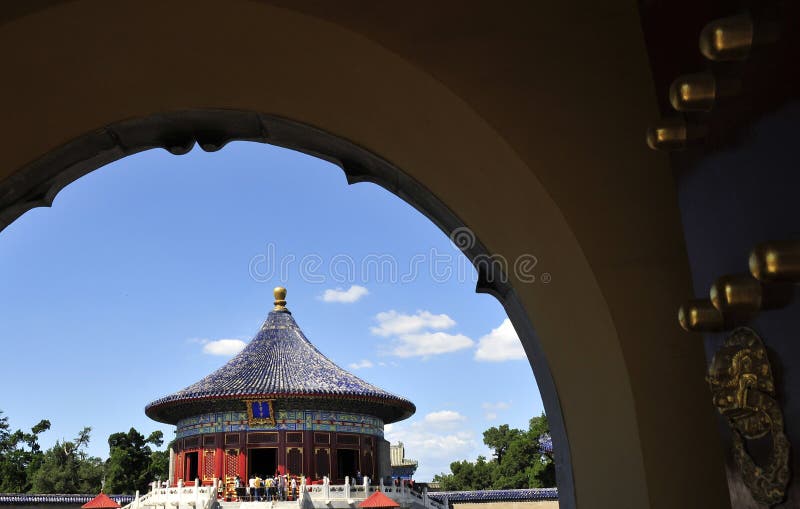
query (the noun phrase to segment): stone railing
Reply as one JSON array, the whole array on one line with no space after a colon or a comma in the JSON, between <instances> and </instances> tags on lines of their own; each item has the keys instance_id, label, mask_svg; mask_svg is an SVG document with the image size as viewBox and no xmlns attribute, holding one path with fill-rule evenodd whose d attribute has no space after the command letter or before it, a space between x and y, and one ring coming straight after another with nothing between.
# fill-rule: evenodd
<instances>
[{"instance_id":1,"label":"stone railing","mask_svg":"<svg viewBox=\"0 0 800 509\"><path fill-rule=\"evenodd\" d=\"M350 483L350 479L346 477L346 483L341 485L330 484L329 479L325 478L322 484L307 485L303 481L299 487L299 495L295 502L284 502L280 504L296 504L298 509L326 508L331 509L353 507L377 491L380 491L406 509L448 509L447 501L440 501L428 496L427 490L418 491L406 486L385 486L381 483L377 485L371 485L367 477L362 484L357 485ZM153 483L149 492L141 496L137 493L134 499L122 509L212 509L216 505L218 494L218 481L214 480L211 486L201 486L198 480L193 486L184 486L181 481L177 487L158 487L158 483ZM252 504L254 508L265 504L261 503L241 503L242 509ZM272 502L265 505L273 506Z\"/></svg>"},{"instance_id":2,"label":"stone railing","mask_svg":"<svg viewBox=\"0 0 800 509\"><path fill-rule=\"evenodd\" d=\"M132 502L122 508L125 509L156 509L160 507L167 509L211 509L217 498L217 480L215 479L211 486L201 486L198 480L194 485L186 486L180 481L176 487L158 487L158 483L153 483L150 490L147 494L140 496L138 490Z\"/></svg>"},{"instance_id":3,"label":"stone railing","mask_svg":"<svg viewBox=\"0 0 800 509\"><path fill-rule=\"evenodd\" d=\"M413 506L428 509L447 509L446 505L439 501L427 496L427 490L417 491L405 486L385 486L381 483L377 485L371 485L366 477L363 484L356 485L349 482L349 478L345 479L346 483L342 485L332 485L326 477L322 484L306 485L301 485L301 492L302 496L299 501L302 508L307 509L311 507L356 505L377 491L381 491L387 496L405 508Z\"/></svg>"},{"instance_id":4,"label":"stone railing","mask_svg":"<svg viewBox=\"0 0 800 509\"><path fill-rule=\"evenodd\" d=\"M34 494L4 493L0 493L0 505L30 505L34 504L38 505L51 504L84 504L95 498L97 494ZM113 495L107 495L113 500L121 504L125 504L131 501L134 497L130 495Z\"/></svg>"}]
</instances>

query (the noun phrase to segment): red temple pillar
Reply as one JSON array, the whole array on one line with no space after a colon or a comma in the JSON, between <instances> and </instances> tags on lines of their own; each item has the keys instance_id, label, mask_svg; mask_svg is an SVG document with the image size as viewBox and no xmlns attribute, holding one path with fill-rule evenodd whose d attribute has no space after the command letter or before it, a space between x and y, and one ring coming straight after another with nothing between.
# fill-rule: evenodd
<instances>
[{"instance_id":1,"label":"red temple pillar","mask_svg":"<svg viewBox=\"0 0 800 509\"><path fill-rule=\"evenodd\" d=\"M303 466L303 473L306 477L310 477L313 481L316 473L313 450L314 446L314 435L313 431L303 431L303 445L302 443L303 456L302 460ZM294 474L298 474L301 472L297 472Z\"/></svg>"},{"instance_id":2,"label":"red temple pillar","mask_svg":"<svg viewBox=\"0 0 800 509\"><path fill-rule=\"evenodd\" d=\"M238 463L238 468L239 474L243 482L243 485L247 486L247 481L249 478L249 474L247 462L247 453L246 446L242 445L239 450Z\"/></svg>"},{"instance_id":3,"label":"red temple pillar","mask_svg":"<svg viewBox=\"0 0 800 509\"><path fill-rule=\"evenodd\" d=\"M226 453L224 447L224 434L217 432L215 440L216 444L215 463L215 476L224 484L227 473L225 470Z\"/></svg>"}]
</instances>

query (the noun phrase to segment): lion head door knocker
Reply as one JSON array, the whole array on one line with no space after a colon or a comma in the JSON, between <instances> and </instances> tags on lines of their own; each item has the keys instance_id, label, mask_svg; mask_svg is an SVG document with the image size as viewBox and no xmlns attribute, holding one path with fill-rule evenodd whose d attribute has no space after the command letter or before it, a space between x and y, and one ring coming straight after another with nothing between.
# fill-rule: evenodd
<instances>
[{"instance_id":1,"label":"lion head door knocker","mask_svg":"<svg viewBox=\"0 0 800 509\"><path fill-rule=\"evenodd\" d=\"M727 420L732 430L734 456L744 481L756 501L768 505L774 505L784 500L789 479L789 442L784 432L783 414L775 397L775 385L766 350L760 337L751 329L742 327L734 330L714 356L710 366L707 380L710 385L714 405ZM745 441L762 438L771 435L771 447L768 464L759 466L748 452Z\"/></svg>"}]
</instances>

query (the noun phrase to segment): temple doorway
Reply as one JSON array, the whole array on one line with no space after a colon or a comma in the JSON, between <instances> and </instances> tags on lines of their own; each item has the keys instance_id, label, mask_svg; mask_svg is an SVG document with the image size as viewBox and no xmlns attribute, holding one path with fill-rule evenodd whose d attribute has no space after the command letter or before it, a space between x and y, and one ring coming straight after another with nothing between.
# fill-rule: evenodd
<instances>
[{"instance_id":1,"label":"temple doorway","mask_svg":"<svg viewBox=\"0 0 800 509\"><path fill-rule=\"evenodd\" d=\"M198 476L198 452L197 451L193 452L190 452L186 454L185 472L186 482L193 482Z\"/></svg>"},{"instance_id":2,"label":"temple doorway","mask_svg":"<svg viewBox=\"0 0 800 509\"><path fill-rule=\"evenodd\" d=\"M337 471L339 479L344 479L345 476L349 476L353 479L359 471L359 455L358 450L348 449L338 449L336 454L337 456Z\"/></svg>"},{"instance_id":3,"label":"temple doorway","mask_svg":"<svg viewBox=\"0 0 800 509\"><path fill-rule=\"evenodd\" d=\"M274 475L277 469L277 448L258 448L248 450L248 471L251 476L256 475L261 477Z\"/></svg>"}]
</instances>

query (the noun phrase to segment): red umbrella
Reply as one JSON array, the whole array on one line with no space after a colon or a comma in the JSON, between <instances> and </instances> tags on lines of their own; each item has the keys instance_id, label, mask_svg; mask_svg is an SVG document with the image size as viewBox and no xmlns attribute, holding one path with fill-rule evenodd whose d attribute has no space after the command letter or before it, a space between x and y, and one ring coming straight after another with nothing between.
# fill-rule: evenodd
<instances>
[{"instance_id":1,"label":"red umbrella","mask_svg":"<svg viewBox=\"0 0 800 509\"><path fill-rule=\"evenodd\" d=\"M116 509L122 507L118 503L111 499L103 493L101 493L93 499L80 507L83 509Z\"/></svg>"},{"instance_id":2,"label":"red umbrella","mask_svg":"<svg viewBox=\"0 0 800 509\"><path fill-rule=\"evenodd\" d=\"M390 498L380 491L377 491L374 493L359 504L359 507L364 508L394 508L399 507L399 504Z\"/></svg>"}]
</instances>

